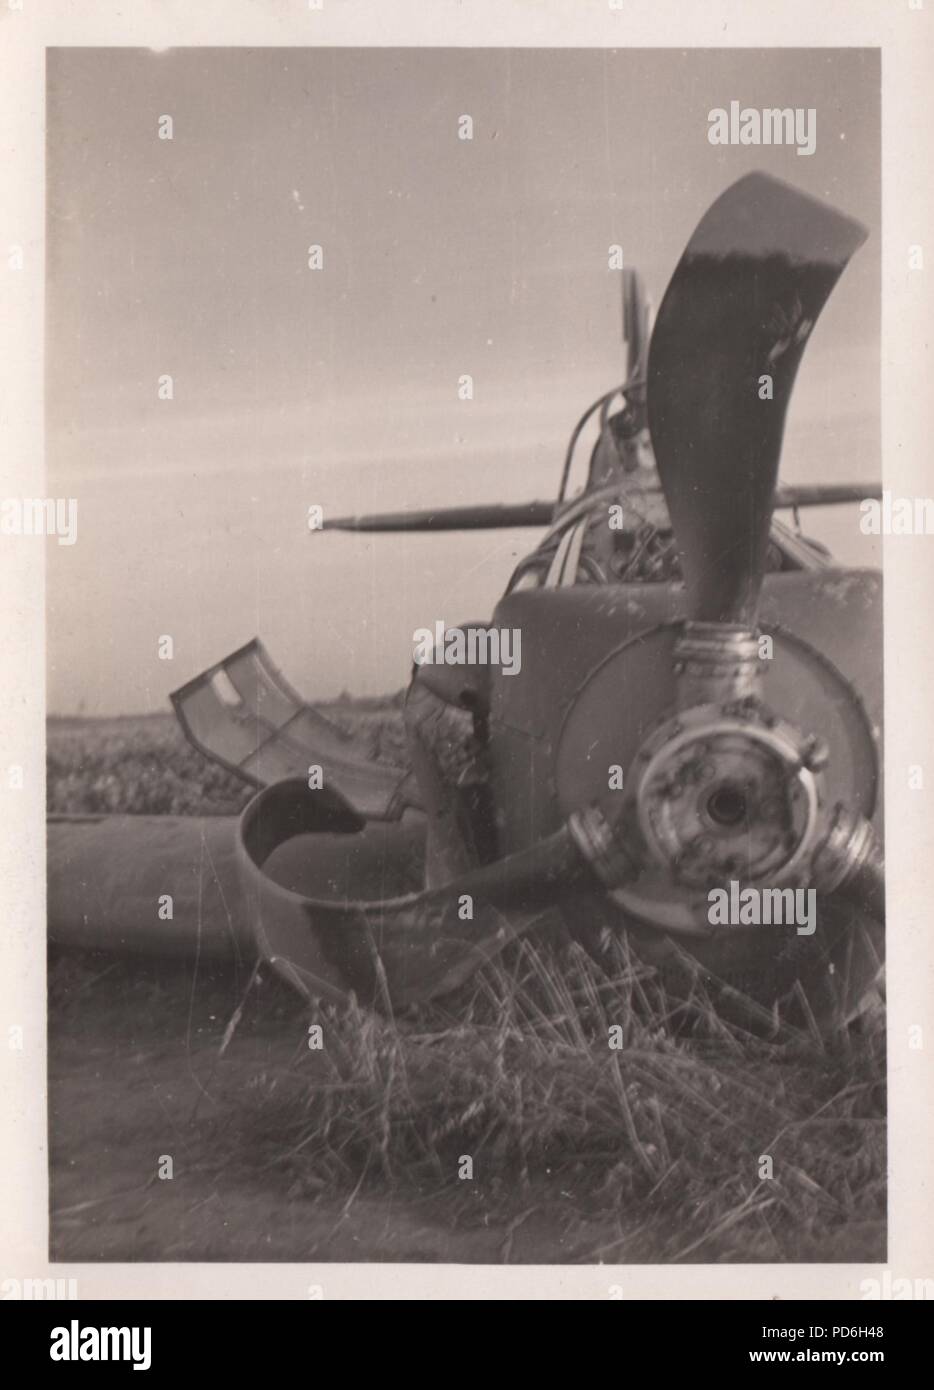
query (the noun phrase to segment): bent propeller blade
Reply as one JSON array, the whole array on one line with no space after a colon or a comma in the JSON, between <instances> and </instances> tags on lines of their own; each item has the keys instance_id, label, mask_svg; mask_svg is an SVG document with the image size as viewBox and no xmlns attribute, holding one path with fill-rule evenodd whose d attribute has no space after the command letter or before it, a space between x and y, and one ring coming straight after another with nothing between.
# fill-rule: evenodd
<instances>
[{"instance_id":1,"label":"bent propeller blade","mask_svg":"<svg viewBox=\"0 0 934 1390\"><path fill-rule=\"evenodd\" d=\"M648 417L654 452L680 552L692 620L754 626L763 571L785 419L797 369L811 330L843 270L868 233L860 223L769 176L757 172L742 178L713 203L697 227L675 271L661 305L650 346L648 373Z\"/></svg>"}]
</instances>

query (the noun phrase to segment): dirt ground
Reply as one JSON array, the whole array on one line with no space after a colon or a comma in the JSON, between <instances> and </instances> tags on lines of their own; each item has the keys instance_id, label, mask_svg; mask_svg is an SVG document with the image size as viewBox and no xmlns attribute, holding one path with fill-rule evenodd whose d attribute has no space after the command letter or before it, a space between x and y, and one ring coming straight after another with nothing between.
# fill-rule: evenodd
<instances>
[{"instance_id":1,"label":"dirt ground","mask_svg":"<svg viewBox=\"0 0 934 1390\"><path fill-rule=\"evenodd\" d=\"M51 1005L49 1034L51 1258L60 1261L405 1261L487 1263L605 1259L611 1262L649 1259L652 1236L635 1222L628 1236L586 1216L563 1183L529 1193L511 1216L489 1215L483 1180L468 1184L462 1201L411 1194L318 1194L258 1158L253 1143L243 1152L228 1120L231 1099L269 1073L287 1067L304 1040L305 1018L302 1009L273 978L255 986L225 1055L218 1057L223 1036L246 985L229 973L193 977L191 966L142 964L90 956L55 955L50 962ZM172 1179L157 1176L164 1156L172 1158Z\"/></svg>"}]
</instances>

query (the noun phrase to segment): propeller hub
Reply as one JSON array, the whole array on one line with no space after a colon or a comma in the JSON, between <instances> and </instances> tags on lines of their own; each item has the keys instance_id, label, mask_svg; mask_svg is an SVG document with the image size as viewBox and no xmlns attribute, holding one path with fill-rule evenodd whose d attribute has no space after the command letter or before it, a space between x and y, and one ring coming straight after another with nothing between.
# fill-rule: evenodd
<instances>
[{"instance_id":1,"label":"propeller hub","mask_svg":"<svg viewBox=\"0 0 934 1390\"><path fill-rule=\"evenodd\" d=\"M777 719L757 701L748 698L737 702L698 705L667 720L652 734L638 754L630 792L648 859L682 884L696 888L710 886L731 878L746 881L766 880L777 885L803 874L817 845L821 775L806 765L806 741L793 727Z\"/></svg>"}]
</instances>

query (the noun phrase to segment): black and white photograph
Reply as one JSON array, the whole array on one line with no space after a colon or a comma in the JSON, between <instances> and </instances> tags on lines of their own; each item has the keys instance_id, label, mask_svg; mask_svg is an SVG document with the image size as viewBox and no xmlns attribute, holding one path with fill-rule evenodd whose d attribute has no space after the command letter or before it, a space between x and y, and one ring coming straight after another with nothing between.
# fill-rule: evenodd
<instances>
[{"instance_id":1,"label":"black and white photograph","mask_svg":"<svg viewBox=\"0 0 934 1390\"><path fill-rule=\"evenodd\" d=\"M885 1252L881 624L878 360L879 65L872 53L53 50L48 56L48 410L50 483L65 523L48 557L51 1242L58 1258L529 1261L880 1260Z\"/></svg>"},{"instance_id":2,"label":"black and white photograph","mask_svg":"<svg viewBox=\"0 0 934 1390\"><path fill-rule=\"evenodd\" d=\"M892 785L922 811L927 769L898 718L896 763L886 758L886 710L902 678L888 592L890 557L931 545L934 499L890 482L883 392L891 227L883 215L883 56L878 46L778 45L631 46L613 46L399 45L47 43L43 55L43 496L3 488L0 546L42 555L44 620L30 662L44 683L44 947L31 980L44 997L44 1018L9 1024L10 1057L42 1036L47 1146L32 1174L47 1191L47 1292L24 1293L19 1267L4 1297L81 1297L82 1271L121 1267L112 1295L173 1298L157 1268L242 1267L301 1266L297 1298L328 1298L331 1266L605 1268L597 1298L639 1298L639 1270L683 1271L682 1297L701 1298L704 1268L741 1283L775 1267L852 1267L853 1298L934 1297L932 1270L893 1257L892 1075L923 1105L924 1015L889 1018L885 849L906 822L891 812ZM106 1338L84 1357L75 1322L53 1332L52 1360L107 1359ZM33 765L10 745L4 815L30 792ZM922 227L897 253L900 284L925 273Z\"/></svg>"}]
</instances>

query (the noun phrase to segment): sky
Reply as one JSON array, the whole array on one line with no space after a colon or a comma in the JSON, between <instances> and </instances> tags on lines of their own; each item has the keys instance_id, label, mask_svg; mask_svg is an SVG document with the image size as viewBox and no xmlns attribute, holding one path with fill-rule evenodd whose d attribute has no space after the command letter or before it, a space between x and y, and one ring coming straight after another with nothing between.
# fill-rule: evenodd
<instances>
[{"instance_id":1,"label":"sky","mask_svg":"<svg viewBox=\"0 0 934 1390\"><path fill-rule=\"evenodd\" d=\"M120 714L166 709L168 692L252 636L261 634L278 664L309 698L397 689L408 677L414 628L487 617L534 531L391 537L308 533L308 506L330 513L554 496L567 437L583 407L622 378L620 274L607 268L611 244L642 271L656 305L694 225L714 198L741 175L759 167L860 218L871 234L836 289L808 345L789 415L781 477L787 481L871 481L879 478L879 58L869 50L643 50L62 49L49 51L47 175L47 494L78 499L78 543L48 548L48 706L52 713ZM744 105L816 108L817 152L709 145L707 112L736 99ZM808 528L850 564L880 562L852 507L811 514ZM473 140L457 139L461 115L473 117ZM173 636L173 660L158 659L160 636ZM323 247L323 269L308 269L309 246ZM459 399L458 380L471 374L475 398ZM172 375L173 399L158 399L158 379ZM157 138L163 115L172 116L172 140Z\"/></svg>"}]
</instances>

